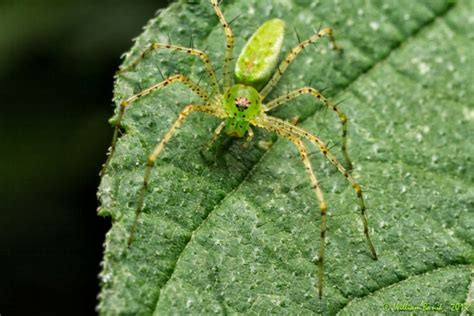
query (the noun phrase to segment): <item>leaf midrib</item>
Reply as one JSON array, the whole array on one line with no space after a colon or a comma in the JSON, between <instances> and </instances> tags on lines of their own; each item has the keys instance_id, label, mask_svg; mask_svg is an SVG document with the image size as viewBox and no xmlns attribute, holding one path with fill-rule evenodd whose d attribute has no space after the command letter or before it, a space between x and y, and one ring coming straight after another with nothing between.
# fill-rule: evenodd
<instances>
[{"instance_id":1,"label":"leaf midrib","mask_svg":"<svg viewBox=\"0 0 474 316\"><path fill-rule=\"evenodd\" d=\"M362 71L346 84L342 86L339 92L335 96L335 98L357 82L361 78L368 73L374 71L376 67L388 60L393 53L399 50L410 41L415 38L420 33L434 25L437 19L441 19L445 16L454 8L457 3L450 3L445 10L428 20L403 40L399 42L381 58ZM200 224L193 230L181 251L178 255L170 273L168 277L159 291L154 304L155 308L154 311L155 313L161 296L161 292L166 286L171 279L175 271L181 257L190 243L194 236L208 219L211 214L217 209L243 185L252 174L254 170L267 155L272 150L270 149L263 154L256 162L248 172L239 184L221 199L215 205L206 215ZM315 110L305 118L301 120L301 123L310 118L318 111ZM212 31L218 24L210 28ZM209 40L206 37L202 41ZM376 291L386 288L385 286ZM210 32L208 34L209 37Z\"/></svg>"}]
</instances>

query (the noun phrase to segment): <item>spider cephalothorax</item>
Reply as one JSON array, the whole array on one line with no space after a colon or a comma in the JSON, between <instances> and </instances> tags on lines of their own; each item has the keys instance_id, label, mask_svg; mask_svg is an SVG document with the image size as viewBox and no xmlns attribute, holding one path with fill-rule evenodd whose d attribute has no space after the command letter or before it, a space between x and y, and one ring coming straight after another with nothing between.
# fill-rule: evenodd
<instances>
[{"instance_id":1,"label":"spider cephalothorax","mask_svg":"<svg viewBox=\"0 0 474 316\"><path fill-rule=\"evenodd\" d=\"M261 99L258 92L255 88L241 84L236 84L229 89L225 94L224 99L224 108L228 115L225 132L229 135L237 137L243 137L250 127L249 126L250 122L255 116L261 112Z\"/></svg>"},{"instance_id":2,"label":"spider cephalothorax","mask_svg":"<svg viewBox=\"0 0 474 316\"><path fill-rule=\"evenodd\" d=\"M201 112L220 118L222 122L214 131L214 141L224 129L229 136L244 137L247 133L247 142L253 137L251 126L261 128L274 133L291 142L297 147L317 200L320 211L320 222L318 291L321 298L323 289L323 264L324 258L327 206L320 184L313 169L305 141L316 147L321 153L344 177L353 189L359 204L364 234L373 258L377 260L377 254L370 238L364 198L361 187L349 172L352 166L347 149L347 117L337 106L316 89L308 86L300 88L265 102L266 98L277 84L288 67L304 49L324 36L328 37L333 47L337 49L331 28L323 28L304 41L295 46L277 66L284 36L285 23L279 19L273 19L264 23L247 42L235 64L234 76L231 75L230 67L233 57L234 37L231 29L220 9L218 0L210 0L216 14L224 30L226 38L226 47L223 66L223 83L219 84L215 71L207 54L201 50L168 44L153 43L131 64L120 71L121 74L135 68L141 60L154 50L163 49L184 53L200 58L206 69L212 91L208 91L184 75L173 75L127 98L121 102L116 120L115 129L109 156L101 172L105 173L114 152L122 118L126 108L136 101L171 84L178 82L187 86L201 99L200 104L188 104L180 113L168 131L161 136L161 140L147 158L143 182L137 201L137 206L128 241L129 247L133 239L138 223L138 219L143 207L148 184L155 161L168 142L190 113ZM309 95L335 113L341 125L342 133L341 147L347 168L342 165L321 139L309 131L276 117L269 115L269 111L302 95ZM231 83L233 76L236 83Z\"/></svg>"}]
</instances>

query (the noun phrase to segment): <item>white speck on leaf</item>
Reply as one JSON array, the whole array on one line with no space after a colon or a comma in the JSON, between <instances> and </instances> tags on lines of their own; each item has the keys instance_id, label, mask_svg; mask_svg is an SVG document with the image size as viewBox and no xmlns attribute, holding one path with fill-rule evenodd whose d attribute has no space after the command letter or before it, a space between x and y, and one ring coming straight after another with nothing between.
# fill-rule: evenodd
<instances>
[{"instance_id":1,"label":"white speck on leaf","mask_svg":"<svg viewBox=\"0 0 474 316\"><path fill-rule=\"evenodd\" d=\"M423 135L421 133L417 133L415 136L416 140L419 142L421 142L423 138Z\"/></svg>"},{"instance_id":2,"label":"white speck on leaf","mask_svg":"<svg viewBox=\"0 0 474 316\"><path fill-rule=\"evenodd\" d=\"M427 64L423 62L419 62L421 63L418 63L418 69L421 75L423 75L427 74L430 70L430 66Z\"/></svg>"},{"instance_id":3,"label":"white speck on leaf","mask_svg":"<svg viewBox=\"0 0 474 316\"><path fill-rule=\"evenodd\" d=\"M192 306L193 302L193 300L192 299L188 299L186 303L186 307L189 308Z\"/></svg>"},{"instance_id":4,"label":"white speck on leaf","mask_svg":"<svg viewBox=\"0 0 474 316\"><path fill-rule=\"evenodd\" d=\"M467 120L472 121L474 120L474 109L470 109L466 107L464 107L462 111L463 111L463 114Z\"/></svg>"},{"instance_id":5,"label":"white speck on leaf","mask_svg":"<svg viewBox=\"0 0 474 316\"><path fill-rule=\"evenodd\" d=\"M380 26L380 24L378 22L374 21L373 21L369 23L370 28L375 31L379 30Z\"/></svg>"},{"instance_id":6,"label":"white speck on leaf","mask_svg":"<svg viewBox=\"0 0 474 316\"><path fill-rule=\"evenodd\" d=\"M253 16L255 15L255 8L253 6L249 6L248 15Z\"/></svg>"},{"instance_id":7,"label":"white speck on leaf","mask_svg":"<svg viewBox=\"0 0 474 316\"><path fill-rule=\"evenodd\" d=\"M102 276L102 281L103 283L107 283L111 281L112 279L112 273L107 273Z\"/></svg>"}]
</instances>

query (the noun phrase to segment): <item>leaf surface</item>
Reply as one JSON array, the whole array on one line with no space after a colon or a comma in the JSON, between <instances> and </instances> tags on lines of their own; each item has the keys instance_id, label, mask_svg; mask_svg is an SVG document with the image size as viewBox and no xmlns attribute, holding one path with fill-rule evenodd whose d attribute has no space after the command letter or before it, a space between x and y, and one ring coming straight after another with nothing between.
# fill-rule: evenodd
<instances>
[{"instance_id":1,"label":"leaf surface","mask_svg":"<svg viewBox=\"0 0 474 316\"><path fill-rule=\"evenodd\" d=\"M311 84L336 101L346 100L340 106L349 117L349 151L355 163L353 174L366 191L370 229L380 260L372 261L365 242L354 193L343 177L314 149L311 158L329 206L325 266L324 298L317 299L317 258L319 243L319 208L296 149L287 140L277 140L269 151L258 146L258 141L276 139L269 132L258 130L250 148L243 148L240 140L226 142L210 162L199 154L219 123L218 119L201 114L192 114L163 152L154 168L134 244L127 250L126 242L134 216L137 194L142 182L146 158L186 104L199 101L190 91L179 85L168 87L133 104L127 111L123 121L124 135L120 138L108 174L103 177L99 190L100 214L114 219L105 244L99 308L101 314L268 314L352 314L364 311L383 313L385 304L441 304L448 313L451 304L472 301L474 294L471 286L474 236L473 143L469 135L474 135L473 34L472 1L385 1L321 1L299 0L253 1L222 1L222 9L228 21L239 15L232 25L236 40L235 56L259 25L270 18L281 18L304 39L320 25L332 27L344 53L340 55L329 49L328 40L323 40L304 51L290 67L268 100L287 91ZM224 55L225 37L210 4L203 0L174 3L149 22L125 60L128 64L152 41L189 46L191 35L195 47L207 50L220 78ZM204 69L200 61L190 56L160 50L142 61L136 70L116 79L115 103L163 79L158 69L166 76L181 72L198 81ZM339 125L336 117L309 97L303 97L274 111L273 115L288 119L298 116L300 124L335 147L331 150L339 157ZM289 30L283 45L285 53L297 44L297 36Z\"/></svg>"}]
</instances>

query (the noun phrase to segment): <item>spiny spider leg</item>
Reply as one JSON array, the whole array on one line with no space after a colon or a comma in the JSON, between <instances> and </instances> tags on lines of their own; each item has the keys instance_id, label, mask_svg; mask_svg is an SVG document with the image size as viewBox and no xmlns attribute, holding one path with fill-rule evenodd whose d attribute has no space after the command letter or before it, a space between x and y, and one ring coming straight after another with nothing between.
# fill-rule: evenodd
<instances>
[{"instance_id":1,"label":"spiny spider leg","mask_svg":"<svg viewBox=\"0 0 474 316\"><path fill-rule=\"evenodd\" d=\"M126 108L134 102L147 95L157 90L169 85L173 83L180 82L184 84L188 87L200 97L203 101L207 101L209 97L206 92L202 89L195 83L193 81L182 75L174 75L161 82L151 86L152 87L147 88L136 94L131 96L120 103L120 107L117 119L116 118L112 142L107 159L99 173L102 177L105 173L115 150L117 140L122 119Z\"/></svg>"},{"instance_id":2,"label":"spiny spider leg","mask_svg":"<svg viewBox=\"0 0 474 316\"><path fill-rule=\"evenodd\" d=\"M217 0L211 0L211 2L220 22L224 28L226 39L226 48L224 61L223 68L223 78L224 92L230 87L231 83L231 74L230 70L233 53L234 41L234 37L231 29L229 25L226 21L224 16L220 8Z\"/></svg>"},{"instance_id":3,"label":"spiny spider leg","mask_svg":"<svg viewBox=\"0 0 474 316\"><path fill-rule=\"evenodd\" d=\"M248 147L254 136L254 133L251 127L248 127L247 134L247 138L246 136L245 140L243 144L243 147Z\"/></svg>"},{"instance_id":4,"label":"spiny spider leg","mask_svg":"<svg viewBox=\"0 0 474 316\"><path fill-rule=\"evenodd\" d=\"M325 35L327 35L332 44L333 48L338 50L340 49L337 45L334 37L332 33L332 29L328 27L317 32L308 39L302 42L295 46L277 68L272 78L260 92L263 101L273 88L278 82L289 65L297 56L301 52L309 45L315 42Z\"/></svg>"},{"instance_id":5,"label":"spiny spider leg","mask_svg":"<svg viewBox=\"0 0 474 316\"><path fill-rule=\"evenodd\" d=\"M306 147L300 137L300 136L287 129L282 129L277 125L273 125L266 119L267 115L262 115L263 120L258 120L256 123L257 126L270 130L291 141L298 149L307 173L310 179L312 188L319 202L320 211L321 215L320 234L319 261L318 288L319 297L322 298L324 267L324 260L325 238L327 215L327 206L318 180L312 167Z\"/></svg>"},{"instance_id":6,"label":"spiny spider leg","mask_svg":"<svg viewBox=\"0 0 474 316\"><path fill-rule=\"evenodd\" d=\"M206 150L209 150L219 137L226 124L225 120L224 122L223 120L218 126L213 133L213 138L208 142L206 146Z\"/></svg>"},{"instance_id":7,"label":"spiny spider leg","mask_svg":"<svg viewBox=\"0 0 474 316\"><path fill-rule=\"evenodd\" d=\"M278 118L262 114L256 121L251 123L273 131L285 137L284 133L307 139L315 145L321 152L344 176L351 185L357 195L363 226L364 232L369 248L374 259L377 260L377 254L369 235L368 223L365 204L361 186L355 180L344 167L329 150L328 148L321 139L307 131L297 126L293 125Z\"/></svg>"},{"instance_id":8,"label":"spiny spider leg","mask_svg":"<svg viewBox=\"0 0 474 316\"><path fill-rule=\"evenodd\" d=\"M179 113L178 117L149 156L148 157L142 185L139 192L138 203L135 213L134 221L130 230L130 234L127 243L129 247L133 240L139 217L143 208L145 194L147 189L151 171L158 156L179 127L180 127L189 114L193 112L204 112L220 118L225 118L225 114L220 109L207 105L197 105L191 104L187 106Z\"/></svg>"},{"instance_id":9,"label":"spiny spider leg","mask_svg":"<svg viewBox=\"0 0 474 316\"><path fill-rule=\"evenodd\" d=\"M149 47L142 52L139 57L127 66L118 71L117 74L121 74L128 71L132 70L150 53L155 50L161 49L165 49L172 50L185 53L191 55L199 57L205 65L211 84L213 92L220 93L220 90L215 73L215 71L211 63L207 54L200 50L196 49L173 45L170 44L152 43Z\"/></svg>"},{"instance_id":10,"label":"spiny spider leg","mask_svg":"<svg viewBox=\"0 0 474 316\"><path fill-rule=\"evenodd\" d=\"M266 104L264 111L267 112L282 104L283 104L293 99L305 94L310 94L314 97L319 100L328 108L332 110L337 114L341 124L342 134L342 144L341 148L348 170L352 170L352 162L348 154L347 145L347 125L348 119L344 112L338 109L336 104L335 104L325 97L323 96L321 92L311 87L305 87L293 91L279 97Z\"/></svg>"},{"instance_id":11,"label":"spiny spider leg","mask_svg":"<svg viewBox=\"0 0 474 316\"><path fill-rule=\"evenodd\" d=\"M307 173L310 179L312 187L314 191L319 202L320 211L321 215L320 232L320 238L319 261L319 273L318 278L319 282L318 287L319 298L322 299L323 286L324 264L325 236L326 231L327 211L327 205L324 198L319 182L312 167L308 154L307 150L304 144L300 138L295 138L291 141L297 146L304 164Z\"/></svg>"}]
</instances>

